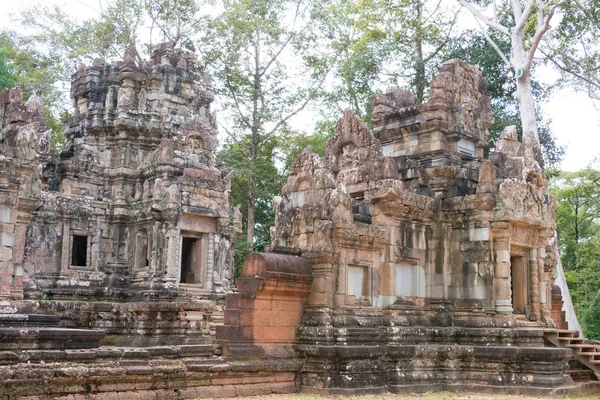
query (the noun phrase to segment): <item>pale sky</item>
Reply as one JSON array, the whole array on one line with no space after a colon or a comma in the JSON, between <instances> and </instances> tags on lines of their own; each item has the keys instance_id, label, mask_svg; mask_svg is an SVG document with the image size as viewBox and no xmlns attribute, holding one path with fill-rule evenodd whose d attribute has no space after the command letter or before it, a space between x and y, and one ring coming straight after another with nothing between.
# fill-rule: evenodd
<instances>
[{"instance_id":1,"label":"pale sky","mask_svg":"<svg viewBox=\"0 0 600 400\"><path fill-rule=\"evenodd\" d=\"M586 167L595 157L600 156L600 111L596 110L591 101L585 93L577 92L567 88L555 91L547 104L543 105L543 109L552 120L551 126L559 144L568 146L562 164L562 170L574 171ZM37 4L48 5L57 5L75 15L85 18L99 8L99 0L0 0L0 29L13 27L9 17L10 13L25 9ZM543 73L545 77L544 81L551 81L555 75L549 71Z\"/></svg>"}]
</instances>

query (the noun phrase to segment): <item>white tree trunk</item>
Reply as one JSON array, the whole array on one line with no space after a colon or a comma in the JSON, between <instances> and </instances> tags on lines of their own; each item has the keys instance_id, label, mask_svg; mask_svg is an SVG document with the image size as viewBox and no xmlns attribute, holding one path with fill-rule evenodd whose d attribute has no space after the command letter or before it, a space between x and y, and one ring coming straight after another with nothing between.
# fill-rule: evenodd
<instances>
[{"instance_id":1,"label":"white tree trunk","mask_svg":"<svg viewBox=\"0 0 600 400\"><path fill-rule=\"evenodd\" d=\"M559 254L557 254L558 259L557 270L557 277L554 283L559 286L561 290L562 294L563 306L562 310L565 311L566 316L566 320L568 324L568 329L577 331L580 333L580 337L583 337L583 333L575 312L570 293L566 280L564 273L564 270L561 263Z\"/></svg>"},{"instance_id":2,"label":"white tree trunk","mask_svg":"<svg viewBox=\"0 0 600 400\"><path fill-rule=\"evenodd\" d=\"M513 32L511 35L511 45L512 49L511 62L514 68L517 90L514 96L519 105L519 110L523 131L523 136L522 141L526 149L527 155L534 158L542 165L541 148L539 138L535 106L531 81L531 67L526 67L528 55L523 46L524 36L524 32Z\"/></svg>"}]
</instances>

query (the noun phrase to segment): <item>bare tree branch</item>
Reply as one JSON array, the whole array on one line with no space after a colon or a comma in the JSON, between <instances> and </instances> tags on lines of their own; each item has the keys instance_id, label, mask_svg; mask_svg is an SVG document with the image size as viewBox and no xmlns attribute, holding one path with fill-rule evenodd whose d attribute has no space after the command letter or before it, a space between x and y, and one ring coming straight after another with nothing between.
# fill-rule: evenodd
<instances>
[{"instance_id":1,"label":"bare tree branch","mask_svg":"<svg viewBox=\"0 0 600 400\"><path fill-rule=\"evenodd\" d=\"M447 35L446 33L446 38L429 56L424 58L423 62L426 63L428 62L440 52L446 45L449 42L451 33L456 23L456 22L458 15L458 11L454 14L454 18L450 26Z\"/></svg>"},{"instance_id":2,"label":"bare tree branch","mask_svg":"<svg viewBox=\"0 0 600 400\"><path fill-rule=\"evenodd\" d=\"M289 43L294 36L297 34L294 32L295 26L299 13L301 2L298 2L295 12L294 18L290 34L286 40L275 54L271 58L267 63L263 69L263 71L259 74L259 78L263 76L267 71L275 60L278 58L281 53ZM306 29L306 24L305 26L302 30Z\"/></svg>"},{"instance_id":3,"label":"bare tree branch","mask_svg":"<svg viewBox=\"0 0 600 400\"><path fill-rule=\"evenodd\" d=\"M229 75L226 71L226 78L225 83L227 88L231 94L241 119L244 124L250 129L251 129L251 125L248 120L247 118L242 111L235 91L231 84L229 77Z\"/></svg>"},{"instance_id":4,"label":"bare tree branch","mask_svg":"<svg viewBox=\"0 0 600 400\"><path fill-rule=\"evenodd\" d=\"M498 12L497 1L495 0L493 0L493 7L494 17L494 21L498 22Z\"/></svg>"},{"instance_id":5,"label":"bare tree branch","mask_svg":"<svg viewBox=\"0 0 600 400\"><path fill-rule=\"evenodd\" d=\"M527 58L525 63L523 67L523 71L528 71L531 67L532 61L536 51L542 38L546 31L548 31L550 27L550 21L552 18L553 14L549 13L545 18L545 20L542 26L538 26L535 33L530 47L527 54Z\"/></svg>"},{"instance_id":6,"label":"bare tree branch","mask_svg":"<svg viewBox=\"0 0 600 400\"><path fill-rule=\"evenodd\" d=\"M305 108L306 106L315 96L310 94L311 91L322 86L322 85L329 73L335 62L336 57L330 64L330 66L319 81L309 89L309 94L306 98L302 104L293 111L283 118L276 124L274 128L262 136L261 140L265 140L270 136L277 131L277 129Z\"/></svg>"},{"instance_id":7,"label":"bare tree branch","mask_svg":"<svg viewBox=\"0 0 600 400\"><path fill-rule=\"evenodd\" d=\"M496 21L483 15L479 10L465 0L458 0L460 4L469 10L474 16L487 25L492 28L498 31L507 35L510 34L507 28L500 24Z\"/></svg>"},{"instance_id":8,"label":"bare tree branch","mask_svg":"<svg viewBox=\"0 0 600 400\"><path fill-rule=\"evenodd\" d=\"M440 6L441 6L442 0L439 0L437 4L436 5L435 9L423 20L422 24L425 25L429 20L431 18L436 14Z\"/></svg>"},{"instance_id":9,"label":"bare tree branch","mask_svg":"<svg viewBox=\"0 0 600 400\"><path fill-rule=\"evenodd\" d=\"M527 21L533 9L535 2L534 0L529 0L527 4L519 17L515 14L516 20L517 22L515 27L515 31L517 32L521 32L524 28Z\"/></svg>"},{"instance_id":10,"label":"bare tree branch","mask_svg":"<svg viewBox=\"0 0 600 400\"><path fill-rule=\"evenodd\" d=\"M512 3L513 15L515 19L515 25L520 20L522 15L521 6L520 0L512 0L511 3Z\"/></svg>"},{"instance_id":11,"label":"bare tree branch","mask_svg":"<svg viewBox=\"0 0 600 400\"><path fill-rule=\"evenodd\" d=\"M576 72L572 69L570 69L563 65L559 62L553 57L545 52L544 50L540 49L540 52L550 61L558 68L564 72L570 74L586 83L590 86L592 86L600 90L600 79L595 80L591 78L587 77ZM596 95L591 96L596 99L600 100L600 98ZM577 60L571 59L572 62L577 63Z\"/></svg>"},{"instance_id":12,"label":"bare tree branch","mask_svg":"<svg viewBox=\"0 0 600 400\"><path fill-rule=\"evenodd\" d=\"M475 18L477 23L481 30L481 31L486 39L489 43L494 49L501 58L505 64L508 69L512 69L513 67L510 61L508 60L499 47L486 31L486 30L482 25L479 19Z\"/></svg>"},{"instance_id":13,"label":"bare tree branch","mask_svg":"<svg viewBox=\"0 0 600 400\"><path fill-rule=\"evenodd\" d=\"M227 127L223 124L219 122L218 121L219 126L220 126L224 129L226 134L237 144L241 143L240 142L238 138L233 134L231 133Z\"/></svg>"}]
</instances>

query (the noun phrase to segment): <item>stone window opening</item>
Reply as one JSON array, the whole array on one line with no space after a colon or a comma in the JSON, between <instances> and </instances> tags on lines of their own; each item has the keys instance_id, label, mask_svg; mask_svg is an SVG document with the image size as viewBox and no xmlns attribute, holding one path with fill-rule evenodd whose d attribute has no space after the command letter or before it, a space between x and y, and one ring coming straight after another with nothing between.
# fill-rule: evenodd
<instances>
[{"instance_id":1,"label":"stone window opening","mask_svg":"<svg viewBox=\"0 0 600 400\"><path fill-rule=\"evenodd\" d=\"M364 198L364 192L359 192L351 194L352 201L353 203L352 208L353 218L355 222L359 222L363 223L372 224L372 218L370 210L370 203L366 202Z\"/></svg>"},{"instance_id":2,"label":"stone window opening","mask_svg":"<svg viewBox=\"0 0 600 400\"><path fill-rule=\"evenodd\" d=\"M87 267L87 255L88 241L88 237L84 235L72 235L71 260L71 265L79 267Z\"/></svg>"}]
</instances>

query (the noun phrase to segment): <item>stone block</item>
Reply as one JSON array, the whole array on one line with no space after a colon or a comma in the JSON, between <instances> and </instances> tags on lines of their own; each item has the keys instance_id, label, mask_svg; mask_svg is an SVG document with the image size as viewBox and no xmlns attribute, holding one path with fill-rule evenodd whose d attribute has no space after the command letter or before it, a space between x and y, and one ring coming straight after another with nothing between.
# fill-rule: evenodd
<instances>
[{"instance_id":1,"label":"stone block","mask_svg":"<svg viewBox=\"0 0 600 400\"><path fill-rule=\"evenodd\" d=\"M11 219L11 209L9 208L4 207L0 207L0 223L4 223L8 224L13 222Z\"/></svg>"},{"instance_id":2,"label":"stone block","mask_svg":"<svg viewBox=\"0 0 600 400\"><path fill-rule=\"evenodd\" d=\"M12 247L14 244L14 234L11 232L0 232L0 245L8 247Z\"/></svg>"},{"instance_id":3,"label":"stone block","mask_svg":"<svg viewBox=\"0 0 600 400\"><path fill-rule=\"evenodd\" d=\"M469 240L472 241L488 241L490 238L490 232L489 228L473 228L469 229Z\"/></svg>"}]
</instances>

